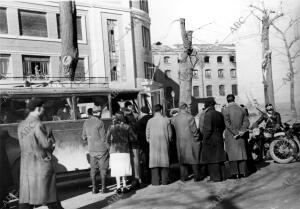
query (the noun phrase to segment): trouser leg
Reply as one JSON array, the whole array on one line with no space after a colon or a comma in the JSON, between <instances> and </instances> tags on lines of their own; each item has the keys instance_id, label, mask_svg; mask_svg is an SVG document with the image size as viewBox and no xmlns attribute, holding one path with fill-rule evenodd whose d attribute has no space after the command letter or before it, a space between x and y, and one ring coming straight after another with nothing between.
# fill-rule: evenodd
<instances>
[{"instance_id":1,"label":"trouser leg","mask_svg":"<svg viewBox=\"0 0 300 209\"><path fill-rule=\"evenodd\" d=\"M162 185L167 185L169 182L169 168L160 168L161 171Z\"/></svg>"},{"instance_id":2,"label":"trouser leg","mask_svg":"<svg viewBox=\"0 0 300 209\"><path fill-rule=\"evenodd\" d=\"M230 171L231 175L238 175L239 173L238 166L238 162L236 161L230 161L229 163L230 167Z\"/></svg>"},{"instance_id":3,"label":"trouser leg","mask_svg":"<svg viewBox=\"0 0 300 209\"><path fill-rule=\"evenodd\" d=\"M100 170L101 180L101 188L103 193L106 192L106 170Z\"/></svg>"},{"instance_id":4,"label":"trouser leg","mask_svg":"<svg viewBox=\"0 0 300 209\"><path fill-rule=\"evenodd\" d=\"M249 172L248 171L247 164L245 160L241 161L239 161L238 164L239 174L241 174L245 176L248 175Z\"/></svg>"},{"instance_id":5,"label":"trouser leg","mask_svg":"<svg viewBox=\"0 0 300 209\"><path fill-rule=\"evenodd\" d=\"M29 203L19 203L18 208L19 209L33 209L34 207L34 205L30 205Z\"/></svg>"},{"instance_id":6,"label":"trouser leg","mask_svg":"<svg viewBox=\"0 0 300 209\"><path fill-rule=\"evenodd\" d=\"M183 164L180 164L180 177L181 181L185 181L187 179L188 175L188 170L187 165Z\"/></svg>"},{"instance_id":7,"label":"trouser leg","mask_svg":"<svg viewBox=\"0 0 300 209\"><path fill-rule=\"evenodd\" d=\"M216 163L212 163L214 164L208 164L208 169L211 182L212 181L221 181L222 179L221 168L220 164Z\"/></svg>"},{"instance_id":8,"label":"trouser leg","mask_svg":"<svg viewBox=\"0 0 300 209\"><path fill-rule=\"evenodd\" d=\"M139 180L139 183L141 178L140 171L140 150L138 149L134 149L134 164L135 174L135 178Z\"/></svg>"},{"instance_id":9,"label":"trouser leg","mask_svg":"<svg viewBox=\"0 0 300 209\"><path fill-rule=\"evenodd\" d=\"M200 180L199 165L197 164L192 164L192 168L194 176L194 180L196 181Z\"/></svg>"},{"instance_id":10,"label":"trouser leg","mask_svg":"<svg viewBox=\"0 0 300 209\"><path fill-rule=\"evenodd\" d=\"M151 168L151 184L154 185L159 185L159 179L160 181L159 174L159 168Z\"/></svg>"},{"instance_id":11,"label":"trouser leg","mask_svg":"<svg viewBox=\"0 0 300 209\"><path fill-rule=\"evenodd\" d=\"M98 192L97 189L98 191L96 179L97 166L98 168L97 164L97 160L96 158L91 156L90 159L90 164L91 168L90 170L90 174L92 185L92 191L93 193L97 193Z\"/></svg>"}]
</instances>

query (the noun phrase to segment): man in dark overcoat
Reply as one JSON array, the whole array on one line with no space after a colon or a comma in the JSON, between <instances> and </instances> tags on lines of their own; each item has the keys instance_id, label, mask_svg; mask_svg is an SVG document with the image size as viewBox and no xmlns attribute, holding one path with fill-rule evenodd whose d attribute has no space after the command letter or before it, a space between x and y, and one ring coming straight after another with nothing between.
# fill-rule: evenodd
<instances>
[{"instance_id":1,"label":"man in dark overcoat","mask_svg":"<svg viewBox=\"0 0 300 209\"><path fill-rule=\"evenodd\" d=\"M135 130L137 134L138 138L138 142L140 149L140 151L141 155L140 155L142 163L141 166L141 179L143 183L151 181L150 180L149 160L149 145L146 138L146 129L147 123L152 117L153 116L148 113L150 113L150 109L146 106L143 106L141 109L141 118L136 122L135 126Z\"/></svg>"},{"instance_id":2,"label":"man in dark overcoat","mask_svg":"<svg viewBox=\"0 0 300 209\"><path fill-rule=\"evenodd\" d=\"M0 208L2 208L4 206L3 201L5 200L6 196L8 193L8 188L13 184L12 179L10 167L6 150L6 140L8 137L8 132L5 130L1 130L0 128Z\"/></svg>"},{"instance_id":3,"label":"man in dark overcoat","mask_svg":"<svg viewBox=\"0 0 300 209\"><path fill-rule=\"evenodd\" d=\"M61 209L62 207L58 200L56 186L55 164L55 160L52 154L55 142L51 132L47 132L46 128L42 123L40 119L44 112L43 101L34 97L28 104L28 108L30 112L26 119L19 124L18 129L18 136L21 152L20 178L19 199L19 209L29 209L34 208L35 205L46 205L51 209Z\"/></svg>"},{"instance_id":4,"label":"man in dark overcoat","mask_svg":"<svg viewBox=\"0 0 300 209\"><path fill-rule=\"evenodd\" d=\"M246 163L247 158L246 145L244 135L250 124L248 117L247 117L245 109L236 104L234 95L230 94L227 97L228 106L223 110L224 119L226 127L225 132L225 148L227 153L230 166L231 174L233 178L239 178L248 175L248 169Z\"/></svg>"},{"instance_id":5,"label":"man in dark overcoat","mask_svg":"<svg viewBox=\"0 0 300 209\"><path fill-rule=\"evenodd\" d=\"M224 143L223 134L225 127L224 119L222 113L216 111L214 107L216 102L213 100L211 101L207 101L205 105L207 107L204 118L203 129L203 137L201 155L201 164L207 164L208 172L210 177L210 181L220 181L224 180L223 172L224 170L224 163L226 160L226 154L224 148Z\"/></svg>"},{"instance_id":6,"label":"man in dark overcoat","mask_svg":"<svg viewBox=\"0 0 300 209\"><path fill-rule=\"evenodd\" d=\"M180 166L180 177L182 181L186 181L188 174L188 165L191 165L193 170L195 182L200 180L199 164L200 164L200 146L199 132L196 125L194 117L188 112L188 107L186 103L181 103L179 107L180 109L179 113L173 117L171 121L174 126L176 134L176 139L178 158Z\"/></svg>"}]
</instances>

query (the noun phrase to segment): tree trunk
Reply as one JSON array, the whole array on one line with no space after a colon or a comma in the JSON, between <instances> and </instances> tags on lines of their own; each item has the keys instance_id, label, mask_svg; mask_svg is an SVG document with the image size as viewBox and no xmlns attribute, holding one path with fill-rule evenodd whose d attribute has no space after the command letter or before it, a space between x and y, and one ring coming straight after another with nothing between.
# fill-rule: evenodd
<instances>
[{"instance_id":1,"label":"tree trunk","mask_svg":"<svg viewBox=\"0 0 300 209\"><path fill-rule=\"evenodd\" d=\"M272 70L272 63L269 43L269 31L270 23L269 17L266 15L264 15L262 21L262 56L265 62L265 67L262 69L263 73L263 82L264 86L265 102L266 104L270 103L275 107L274 89L273 85Z\"/></svg>"},{"instance_id":2,"label":"tree trunk","mask_svg":"<svg viewBox=\"0 0 300 209\"><path fill-rule=\"evenodd\" d=\"M62 66L60 74L63 78L63 80L67 80L74 81L75 73L76 68L78 60L78 47L77 38L76 15L76 9L75 2L73 1L60 1L60 22L61 40L62 44L61 59L61 66Z\"/></svg>"},{"instance_id":3,"label":"tree trunk","mask_svg":"<svg viewBox=\"0 0 300 209\"><path fill-rule=\"evenodd\" d=\"M297 114L296 110L294 94L294 70L293 66L292 59L288 44L286 39L284 35L285 34L282 34L287 56L289 65L289 77L288 75L290 82L290 93L291 111L295 114Z\"/></svg>"},{"instance_id":4,"label":"tree trunk","mask_svg":"<svg viewBox=\"0 0 300 209\"><path fill-rule=\"evenodd\" d=\"M183 102L187 104L190 110L192 102L192 84L193 70L193 66L192 61L190 56L193 50L192 47L192 31L190 31L186 32L185 25L185 19L182 18L180 19L181 33L183 44L183 51L181 52L181 56L179 62L179 82L180 88L179 103Z\"/></svg>"}]
</instances>

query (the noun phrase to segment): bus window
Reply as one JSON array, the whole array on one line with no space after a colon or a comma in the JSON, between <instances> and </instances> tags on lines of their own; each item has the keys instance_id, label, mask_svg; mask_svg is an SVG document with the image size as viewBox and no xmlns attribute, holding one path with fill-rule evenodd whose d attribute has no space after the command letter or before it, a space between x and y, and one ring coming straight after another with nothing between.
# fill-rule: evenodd
<instances>
[{"instance_id":1,"label":"bus window","mask_svg":"<svg viewBox=\"0 0 300 209\"><path fill-rule=\"evenodd\" d=\"M23 99L7 98L9 99L4 98L6 99L1 99L0 108L0 123L4 124L9 123L16 123L20 122L25 119L29 112L28 113L27 105L28 101L27 99Z\"/></svg>"},{"instance_id":2,"label":"bus window","mask_svg":"<svg viewBox=\"0 0 300 209\"><path fill-rule=\"evenodd\" d=\"M110 113L108 101L108 97L106 96L78 96L77 99L77 106L76 108L81 119L83 119L87 118L87 110L90 108L94 109L93 110L93 114L96 116L103 118L110 118Z\"/></svg>"},{"instance_id":3,"label":"bus window","mask_svg":"<svg viewBox=\"0 0 300 209\"><path fill-rule=\"evenodd\" d=\"M44 102L44 106L45 110L44 114L42 118L43 121L52 121L67 120L71 120L71 108L72 110L71 99L68 97L59 97L57 98L41 98Z\"/></svg>"}]
</instances>

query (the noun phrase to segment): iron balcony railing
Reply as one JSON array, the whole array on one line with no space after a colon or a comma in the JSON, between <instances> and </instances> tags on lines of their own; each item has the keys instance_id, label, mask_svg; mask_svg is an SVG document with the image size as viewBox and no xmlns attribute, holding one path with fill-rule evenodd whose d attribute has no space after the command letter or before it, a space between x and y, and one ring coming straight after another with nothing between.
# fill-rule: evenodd
<instances>
[{"instance_id":1,"label":"iron balcony railing","mask_svg":"<svg viewBox=\"0 0 300 209\"><path fill-rule=\"evenodd\" d=\"M48 86L50 87L58 85L62 85L62 86L67 84L75 87L76 86L84 86L88 87L97 85L101 85L105 87L108 87L109 82L107 77L75 77L73 82L72 80L71 82L68 78L62 77L54 77L46 75L32 75L28 76L0 76L0 88L3 87L7 86L12 87L29 87L33 86L38 87L44 87Z\"/></svg>"}]
</instances>

